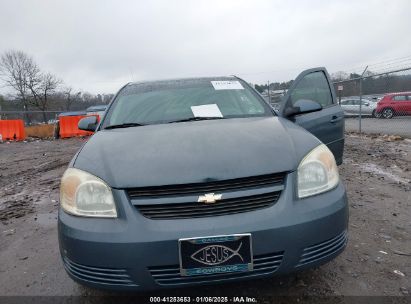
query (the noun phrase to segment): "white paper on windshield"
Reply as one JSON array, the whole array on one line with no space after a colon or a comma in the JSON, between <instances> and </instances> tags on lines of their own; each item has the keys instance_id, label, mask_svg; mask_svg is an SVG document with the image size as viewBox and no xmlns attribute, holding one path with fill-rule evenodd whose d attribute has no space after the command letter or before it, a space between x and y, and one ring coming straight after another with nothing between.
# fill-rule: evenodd
<instances>
[{"instance_id":1,"label":"white paper on windshield","mask_svg":"<svg viewBox=\"0 0 411 304\"><path fill-rule=\"evenodd\" d=\"M244 89L243 87L239 81L211 81L212 84L215 90L233 90Z\"/></svg>"},{"instance_id":2,"label":"white paper on windshield","mask_svg":"<svg viewBox=\"0 0 411 304\"><path fill-rule=\"evenodd\" d=\"M217 105L218 104L207 104L209 105L191 106L191 107L194 117L220 117L222 118L223 116L220 110Z\"/></svg>"}]
</instances>

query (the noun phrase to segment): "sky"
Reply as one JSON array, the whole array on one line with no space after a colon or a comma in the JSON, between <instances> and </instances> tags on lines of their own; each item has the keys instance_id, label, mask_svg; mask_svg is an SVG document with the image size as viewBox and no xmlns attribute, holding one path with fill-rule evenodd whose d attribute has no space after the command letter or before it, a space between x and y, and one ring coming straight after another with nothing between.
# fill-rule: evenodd
<instances>
[{"instance_id":1,"label":"sky","mask_svg":"<svg viewBox=\"0 0 411 304\"><path fill-rule=\"evenodd\" d=\"M330 71L360 72L368 64L376 70L391 66L411 63L411 0L356 0L267 1L259 0L208 1L196 0L139 1L67 0L44 0L38 1L0 0L0 55L8 50L21 50L32 56L42 69L55 74L68 85L76 89L93 93L114 93L127 82L160 79L203 76L237 75L252 83L280 82L295 78L303 69L324 65ZM0 85L0 94L7 89Z\"/></svg>"}]
</instances>

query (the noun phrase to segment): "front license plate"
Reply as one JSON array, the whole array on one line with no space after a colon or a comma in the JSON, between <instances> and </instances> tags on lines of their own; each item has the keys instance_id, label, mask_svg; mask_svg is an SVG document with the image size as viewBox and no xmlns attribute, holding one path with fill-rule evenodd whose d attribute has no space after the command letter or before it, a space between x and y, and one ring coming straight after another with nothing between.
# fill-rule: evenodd
<instances>
[{"instance_id":1,"label":"front license plate","mask_svg":"<svg viewBox=\"0 0 411 304\"><path fill-rule=\"evenodd\" d=\"M180 269L181 276L188 276L205 275L221 273L239 272L252 271L253 269L251 234L238 234L234 235L216 236L186 239L179 239Z\"/></svg>"}]
</instances>

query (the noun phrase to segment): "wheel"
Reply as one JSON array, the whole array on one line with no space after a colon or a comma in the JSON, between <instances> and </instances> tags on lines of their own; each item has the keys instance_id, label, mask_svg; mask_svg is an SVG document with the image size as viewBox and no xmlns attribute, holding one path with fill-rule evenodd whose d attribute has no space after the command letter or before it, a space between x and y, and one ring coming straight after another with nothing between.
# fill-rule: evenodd
<instances>
[{"instance_id":1,"label":"wheel","mask_svg":"<svg viewBox=\"0 0 411 304\"><path fill-rule=\"evenodd\" d=\"M381 113L376 112L375 108L372 112L372 114L371 114L373 118L381 118Z\"/></svg>"},{"instance_id":2,"label":"wheel","mask_svg":"<svg viewBox=\"0 0 411 304\"><path fill-rule=\"evenodd\" d=\"M382 116L387 119L391 119L394 115L394 111L392 109L388 108L384 109L382 112Z\"/></svg>"}]
</instances>

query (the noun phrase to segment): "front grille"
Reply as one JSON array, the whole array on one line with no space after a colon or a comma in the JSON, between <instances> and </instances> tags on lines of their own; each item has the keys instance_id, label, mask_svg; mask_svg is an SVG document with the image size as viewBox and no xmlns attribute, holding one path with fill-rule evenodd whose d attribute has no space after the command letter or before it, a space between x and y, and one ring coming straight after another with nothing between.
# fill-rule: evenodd
<instances>
[{"instance_id":1,"label":"front grille","mask_svg":"<svg viewBox=\"0 0 411 304\"><path fill-rule=\"evenodd\" d=\"M309 263L314 262L334 254L338 252L346 246L347 240L347 232L346 230L337 236L333 238L318 244L308 247L304 249L302 255L298 264L296 267L300 267Z\"/></svg>"},{"instance_id":2,"label":"front grille","mask_svg":"<svg viewBox=\"0 0 411 304\"><path fill-rule=\"evenodd\" d=\"M205 217L223 215L254 211L274 205L278 200L284 187L285 173L279 173L277 174L272 174L235 179L192 184L170 185L159 187L151 187L128 189L127 193L133 204L140 212L144 216L151 219L176 219ZM205 204L197 202L198 197L210 192L223 194L223 199L211 204Z\"/></svg>"},{"instance_id":3,"label":"front grille","mask_svg":"<svg viewBox=\"0 0 411 304\"><path fill-rule=\"evenodd\" d=\"M198 283L204 283L209 282L230 280L240 278L248 278L256 276L266 275L274 273L279 267L282 261L284 252L282 251L264 255L257 255L253 257L254 270L249 272L244 272L198 276L186 277L180 275L180 270L178 265L155 267L150 267L149 270L153 278L157 284L165 286L168 285L180 285Z\"/></svg>"},{"instance_id":4,"label":"front grille","mask_svg":"<svg viewBox=\"0 0 411 304\"><path fill-rule=\"evenodd\" d=\"M63 263L65 268L69 274L78 279L92 283L106 285L134 286L139 286L132 281L132 280L125 269L111 268L107 268L87 266L76 263L70 260L66 257L63 257Z\"/></svg>"},{"instance_id":5,"label":"front grille","mask_svg":"<svg viewBox=\"0 0 411 304\"><path fill-rule=\"evenodd\" d=\"M259 195L250 196L221 200L214 204L188 203L166 204L137 205L138 210L146 217L152 219L174 219L191 218L212 216L232 214L253 211L271 206L277 202L282 191L277 191Z\"/></svg>"},{"instance_id":6,"label":"front grille","mask_svg":"<svg viewBox=\"0 0 411 304\"><path fill-rule=\"evenodd\" d=\"M251 177L209 182L203 183L183 184L149 187L133 188L126 190L130 198L131 199L152 198L170 196L199 195L210 192L218 192L238 190L244 190L254 188L260 188L284 184L285 173L278 173L276 174L272 174L256 176Z\"/></svg>"}]
</instances>

